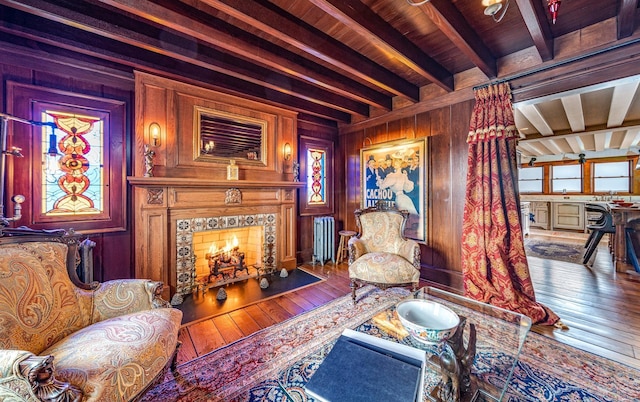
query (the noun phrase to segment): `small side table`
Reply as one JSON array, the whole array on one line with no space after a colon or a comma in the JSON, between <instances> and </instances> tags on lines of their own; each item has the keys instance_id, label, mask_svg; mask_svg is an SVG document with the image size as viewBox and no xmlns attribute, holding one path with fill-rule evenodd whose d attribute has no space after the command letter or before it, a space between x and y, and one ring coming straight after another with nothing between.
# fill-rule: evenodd
<instances>
[{"instance_id":1,"label":"small side table","mask_svg":"<svg viewBox=\"0 0 640 402\"><path fill-rule=\"evenodd\" d=\"M357 234L355 231L342 230L337 233L341 236L340 237L338 250L336 254L336 263L342 262L346 257L348 260L348 242L351 237Z\"/></svg>"}]
</instances>

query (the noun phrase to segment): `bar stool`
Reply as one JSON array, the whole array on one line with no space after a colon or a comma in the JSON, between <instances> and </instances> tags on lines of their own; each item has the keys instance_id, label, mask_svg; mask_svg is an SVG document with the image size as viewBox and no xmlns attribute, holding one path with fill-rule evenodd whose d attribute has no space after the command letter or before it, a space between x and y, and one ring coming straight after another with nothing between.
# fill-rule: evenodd
<instances>
[{"instance_id":1,"label":"bar stool","mask_svg":"<svg viewBox=\"0 0 640 402\"><path fill-rule=\"evenodd\" d=\"M586 250L583 259L583 264L587 264L593 253L596 249L602 237L606 234L615 234L615 227L613 223L613 219L611 213L604 206L596 204L587 204L585 207L588 212L601 212L601 217L591 224L586 227L592 231L585 245Z\"/></svg>"},{"instance_id":2,"label":"bar stool","mask_svg":"<svg viewBox=\"0 0 640 402\"><path fill-rule=\"evenodd\" d=\"M340 237L338 250L336 254L336 263L342 262L346 257L348 260L348 242L350 238L356 234L356 232L347 230L342 230L337 233L341 236Z\"/></svg>"}]
</instances>

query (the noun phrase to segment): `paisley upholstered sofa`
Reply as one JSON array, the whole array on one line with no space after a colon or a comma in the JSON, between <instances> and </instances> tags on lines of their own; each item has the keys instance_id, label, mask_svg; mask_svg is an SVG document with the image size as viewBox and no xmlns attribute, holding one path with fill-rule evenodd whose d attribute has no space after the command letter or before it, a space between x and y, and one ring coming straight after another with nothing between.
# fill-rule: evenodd
<instances>
[{"instance_id":1,"label":"paisley upholstered sofa","mask_svg":"<svg viewBox=\"0 0 640 402\"><path fill-rule=\"evenodd\" d=\"M78 278L75 270L77 263L77 237L61 231L49 234L16 231L10 235L4 229L0 231L0 400L23 401L128 401L139 398L174 363L182 314L160 298L162 283L139 279L116 280L99 283L83 284Z\"/></svg>"},{"instance_id":2,"label":"paisley upholstered sofa","mask_svg":"<svg viewBox=\"0 0 640 402\"><path fill-rule=\"evenodd\" d=\"M398 210L393 205L386 202L378 202L375 206L365 209L359 209L355 211L356 221L359 231L357 235L348 241L349 251L349 275L351 283L352 299L356 303L356 289L363 284L371 284L383 289L395 286L411 286L414 291L418 287L420 275L420 247L416 241L405 238L403 233L409 214L406 210Z\"/></svg>"}]
</instances>

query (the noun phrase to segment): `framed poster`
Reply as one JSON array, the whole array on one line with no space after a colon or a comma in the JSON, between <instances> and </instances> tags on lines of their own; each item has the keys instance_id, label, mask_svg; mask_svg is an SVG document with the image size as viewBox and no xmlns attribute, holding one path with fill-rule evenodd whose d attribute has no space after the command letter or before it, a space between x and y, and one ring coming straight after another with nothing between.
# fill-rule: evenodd
<instances>
[{"instance_id":1,"label":"framed poster","mask_svg":"<svg viewBox=\"0 0 640 402\"><path fill-rule=\"evenodd\" d=\"M427 171L426 138L406 140L389 142L362 149L360 154L361 164L361 208L373 207L378 201L393 201L398 209L408 211L410 215L405 227L404 236L420 241L424 241L426 237L426 200Z\"/></svg>"}]
</instances>

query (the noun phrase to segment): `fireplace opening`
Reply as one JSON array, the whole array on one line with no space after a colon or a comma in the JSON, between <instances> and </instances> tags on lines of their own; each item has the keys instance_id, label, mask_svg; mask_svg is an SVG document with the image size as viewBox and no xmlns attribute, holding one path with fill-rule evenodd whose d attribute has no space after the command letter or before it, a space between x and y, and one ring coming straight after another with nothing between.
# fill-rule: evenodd
<instances>
[{"instance_id":1,"label":"fireplace opening","mask_svg":"<svg viewBox=\"0 0 640 402\"><path fill-rule=\"evenodd\" d=\"M176 230L175 234L176 248L176 291L171 300L171 305L178 305L183 302L183 297L197 290L201 290L237 281L244 278L271 274L278 269L277 242L277 213L261 214L235 215L201 217L175 220ZM222 279L217 275L215 281L212 275L212 284L208 280L211 273L210 263L215 264L212 258L218 250L225 248L229 241L232 253L234 247L234 235L237 239L237 253L243 253L243 260L247 267L248 275L243 271L235 273L237 278L233 277L234 272L227 272L228 279ZM215 243L215 249L211 246Z\"/></svg>"},{"instance_id":2,"label":"fireplace opening","mask_svg":"<svg viewBox=\"0 0 640 402\"><path fill-rule=\"evenodd\" d=\"M264 230L263 226L249 226L247 227L196 232L193 235L193 249L195 257L195 274L197 283L206 283L214 286L218 284L242 277L258 275L263 269L263 248Z\"/></svg>"}]
</instances>

